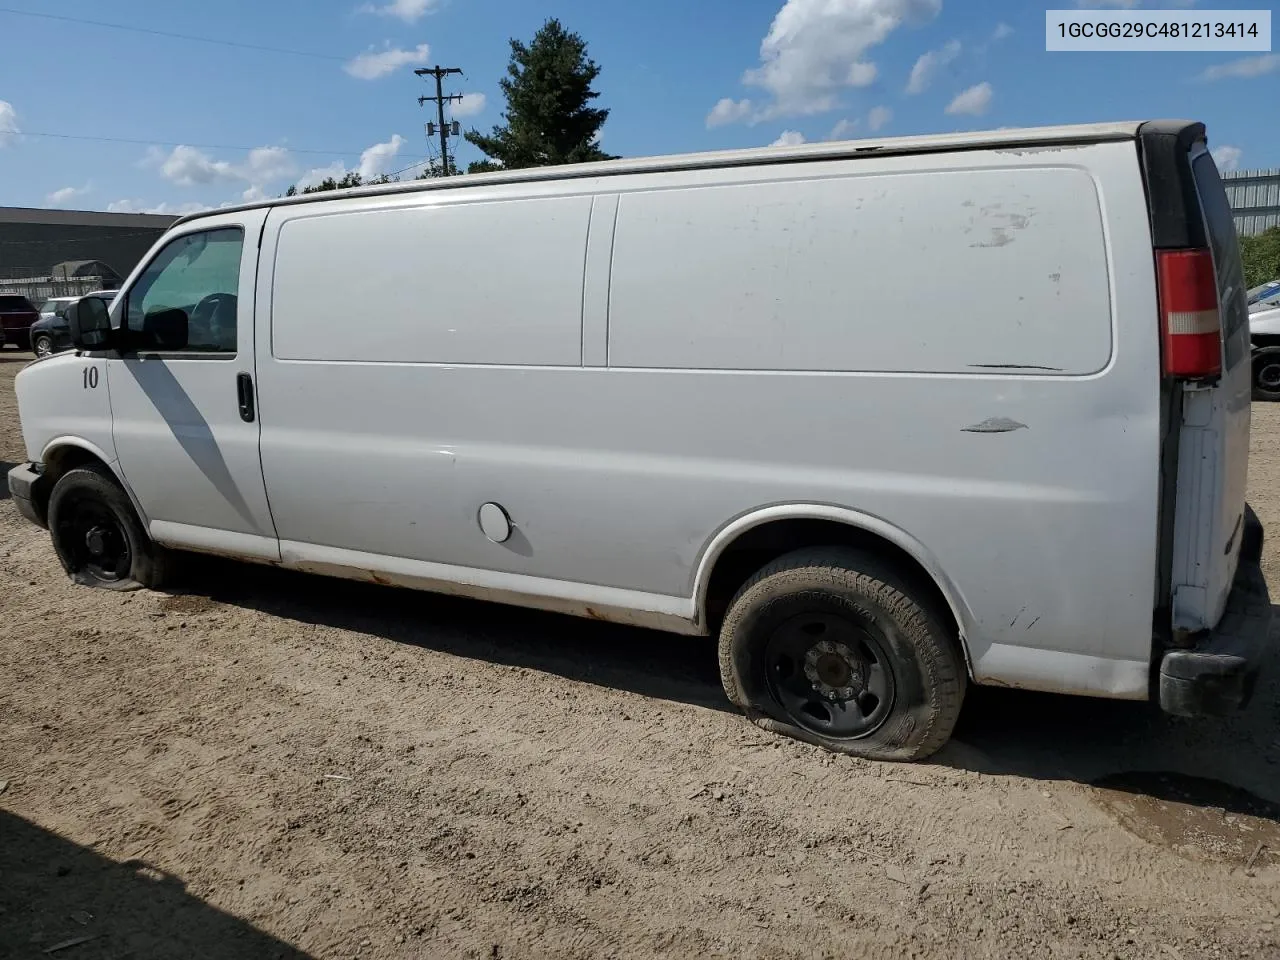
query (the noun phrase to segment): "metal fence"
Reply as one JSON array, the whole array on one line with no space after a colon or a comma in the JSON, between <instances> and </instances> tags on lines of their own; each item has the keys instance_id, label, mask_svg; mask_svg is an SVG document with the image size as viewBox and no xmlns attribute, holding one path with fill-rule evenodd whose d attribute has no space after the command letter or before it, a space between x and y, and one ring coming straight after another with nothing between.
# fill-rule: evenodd
<instances>
[{"instance_id":1,"label":"metal fence","mask_svg":"<svg viewBox=\"0 0 1280 960\"><path fill-rule=\"evenodd\" d=\"M82 296L86 294L107 288L106 283L102 277L82 277L66 278L40 277L28 277L7 279L0 278L0 294L15 294L25 296L37 307L50 298Z\"/></svg>"},{"instance_id":2,"label":"metal fence","mask_svg":"<svg viewBox=\"0 0 1280 960\"><path fill-rule=\"evenodd\" d=\"M1257 235L1272 227L1280 225L1280 168L1223 172L1222 177L1238 232L1243 236Z\"/></svg>"}]
</instances>

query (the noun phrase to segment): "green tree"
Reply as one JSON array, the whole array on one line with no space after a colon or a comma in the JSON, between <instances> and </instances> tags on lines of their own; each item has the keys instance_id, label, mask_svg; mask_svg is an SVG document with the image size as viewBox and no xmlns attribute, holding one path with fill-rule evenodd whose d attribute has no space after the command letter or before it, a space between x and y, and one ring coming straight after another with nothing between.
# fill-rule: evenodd
<instances>
[{"instance_id":1,"label":"green tree","mask_svg":"<svg viewBox=\"0 0 1280 960\"><path fill-rule=\"evenodd\" d=\"M1280 278L1280 227L1274 227L1259 235L1240 238L1240 246L1245 275L1246 285L1250 288Z\"/></svg>"},{"instance_id":2,"label":"green tree","mask_svg":"<svg viewBox=\"0 0 1280 960\"><path fill-rule=\"evenodd\" d=\"M382 174L366 181L358 171L349 171L338 180L331 176L317 183L305 186L300 189L295 185L291 185L284 195L289 197L335 190L397 182L399 178L388 174Z\"/></svg>"},{"instance_id":3,"label":"green tree","mask_svg":"<svg viewBox=\"0 0 1280 960\"><path fill-rule=\"evenodd\" d=\"M540 28L529 45L512 38L508 76L499 82L507 101L504 126L495 126L488 136L473 129L465 134L466 140L481 150L489 159L469 165L472 173L504 168L509 169L615 159L598 148L598 135L610 112L590 105L600 95L591 87L601 72L599 66L589 58L585 41L578 34L567 32L557 19L550 19Z\"/></svg>"}]
</instances>

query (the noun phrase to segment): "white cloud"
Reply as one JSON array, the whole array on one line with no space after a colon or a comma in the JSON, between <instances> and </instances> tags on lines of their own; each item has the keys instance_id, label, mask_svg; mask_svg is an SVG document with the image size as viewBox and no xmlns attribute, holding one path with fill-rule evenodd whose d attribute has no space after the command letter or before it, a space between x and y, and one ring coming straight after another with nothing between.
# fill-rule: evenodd
<instances>
[{"instance_id":1,"label":"white cloud","mask_svg":"<svg viewBox=\"0 0 1280 960\"><path fill-rule=\"evenodd\" d=\"M298 179L297 184L300 188L314 185L328 179L340 180L349 173L357 171L363 180L369 180L392 171L395 159L406 142L404 138L397 134L388 141L375 144L363 151L359 165L353 170L349 170L342 161L336 161L326 166L313 168L305 173Z\"/></svg>"},{"instance_id":2,"label":"white cloud","mask_svg":"<svg viewBox=\"0 0 1280 960\"><path fill-rule=\"evenodd\" d=\"M1241 148L1230 145L1223 145L1210 151L1220 171L1229 172L1238 170L1243 152Z\"/></svg>"},{"instance_id":3,"label":"white cloud","mask_svg":"<svg viewBox=\"0 0 1280 960\"><path fill-rule=\"evenodd\" d=\"M977 116L986 112L993 97L993 89L990 83L984 82L964 90L954 98L946 108L945 112L950 115L960 115L964 114Z\"/></svg>"},{"instance_id":4,"label":"white cloud","mask_svg":"<svg viewBox=\"0 0 1280 960\"><path fill-rule=\"evenodd\" d=\"M753 112L753 105L751 100L747 99L736 101L730 98L722 98L711 110L706 119L707 128L713 128L743 121L749 118Z\"/></svg>"},{"instance_id":5,"label":"white cloud","mask_svg":"<svg viewBox=\"0 0 1280 960\"><path fill-rule=\"evenodd\" d=\"M83 187L79 187L67 186L49 193L45 198L47 203L51 206L60 206L69 203L73 200L90 192L91 186L87 184Z\"/></svg>"},{"instance_id":6,"label":"white cloud","mask_svg":"<svg viewBox=\"0 0 1280 960\"><path fill-rule=\"evenodd\" d=\"M388 141L376 144L363 151L358 169L362 178L367 180L389 172L395 159L405 142L404 138L397 134Z\"/></svg>"},{"instance_id":7,"label":"white cloud","mask_svg":"<svg viewBox=\"0 0 1280 960\"><path fill-rule=\"evenodd\" d=\"M278 146L267 146L253 149L249 152L245 166L241 171L242 177L254 184L261 184L293 175L297 169L291 156L286 148Z\"/></svg>"},{"instance_id":8,"label":"white cloud","mask_svg":"<svg viewBox=\"0 0 1280 960\"><path fill-rule=\"evenodd\" d=\"M266 185L294 174L297 168L288 150L279 146L262 146L249 151L242 165L223 160L215 160L201 150L180 144L167 154L155 148L150 149L143 162L145 166L158 166L161 176L169 182L186 187L219 183L244 183L259 193L264 193Z\"/></svg>"},{"instance_id":9,"label":"white cloud","mask_svg":"<svg viewBox=\"0 0 1280 960\"><path fill-rule=\"evenodd\" d=\"M204 211L210 209L209 205L195 202L176 204L165 202L153 205L149 205L142 201L126 199L112 202L107 205L107 212L120 213L141 213L178 216L183 216Z\"/></svg>"},{"instance_id":10,"label":"white cloud","mask_svg":"<svg viewBox=\"0 0 1280 960\"><path fill-rule=\"evenodd\" d=\"M213 159L198 149L183 145L172 148L172 152L160 162L160 172L163 178L175 184L182 186L204 185L220 181L233 181L240 178L230 162Z\"/></svg>"},{"instance_id":11,"label":"white cloud","mask_svg":"<svg viewBox=\"0 0 1280 960\"><path fill-rule=\"evenodd\" d=\"M8 146L14 139L20 131L17 122L17 111L9 101L0 100L0 148Z\"/></svg>"},{"instance_id":12,"label":"white cloud","mask_svg":"<svg viewBox=\"0 0 1280 960\"><path fill-rule=\"evenodd\" d=\"M1014 33L1014 29L1005 22L1000 22L996 27L992 35L992 41L1000 41L1006 39Z\"/></svg>"},{"instance_id":13,"label":"white cloud","mask_svg":"<svg viewBox=\"0 0 1280 960\"><path fill-rule=\"evenodd\" d=\"M314 168L307 171L297 180L297 187L313 186L327 179L339 180L349 172L342 161L335 161L327 166Z\"/></svg>"},{"instance_id":14,"label":"white cloud","mask_svg":"<svg viewBox=\"0 0 1280 960\"><path fill-rule=\"evenodd\" d=\"M837 122L827 136L827 140L836 140L847 139L857 126L857 121L845 118Z\"/></svg>"},{"instance_id":15,"label":"white cloud","mask_svg":"<svg viewBox=\"0 0 1280 960\"><path fill-rule=\"evenodd\" d=\"M429 58L429 45L424 43L411 50L389 47L380 51L372 49L358 55L343 65L344 71L356 78L366 80L374 80L387 75L406 65L425 63Z\"/></svg>"},{"instance_id":16,"label":"white cloud","mask_svg":"<svg viewBox=\"0 0 1280 960\"><path fill-rule=\"evenodd\" d=\"M742 82L765 90L773 101L751 115L752 122L787 116L799 116L826 112L837 106L839 91L851 86L865 86L874 80L877 68L863 57L904 23L931 19L940 12L943 0L785 0L760 47L760 66L747 71Z\"/></svg>"},{"instance_id":17,"label":"white cloud","mask_svg":"<svg viewBox=\"0 0 1280 960\"><path fill-rule=\"evenodd\" d=\"M298 168L288 149L280 146L264 146L251 149L241 163L214 159L197 148L181 145L166 153L158 148L150 147L140 165L158 169L162 178L178 186L189 187L226 183L241 184L245 187L238 202L256 202L267 198L271 185L295 174Z\"/></svg>"},{"instance_id":18,"label":"white cloud","mask_svg":"<svg viewBox=\"0 0 1280 960\"><path fill-rule=\"evenodd\" d=\"M853 87L863 87L871 85L878 75L878 69L874 63L856 62L850 66L847 76L846 83Z\"/></svg>"},{"instance_id":19,"label":"white cloud","mask_svg":"<svg viewBox=\"0 0 1280 960\"><path fill-rule=\"evenodd\" d=\"M961 42L953 39L937 51L929 51L919 57L912 68L906 90L908 94L919 94L926 90L939 70L952 62L961 52Z\"/></svg>"},{"instance_id":20,"label":"white cloud","mask_svg":"<svg viewBox=\"0 0 1280 960\"><path fill-rule=\"evenodd\" d=\"M1229 78L1252 78L1268 74L1280 69L1280 54L1272 53L1238 59L1209 67L1199 75L1199 80L1212 81Z\"/></svg>"},{"instance_id":21,"label":"white cloud","mask_svg":"<svg viewBox=\"0 0 1280 960\"><path fill-rule=\"evenodd\" d=\"M413 23L435 9L439 4L439 0L390 0L392 1L381 5L366 3L359 8L360 12L372 13L399 18L407 23Z\"/></svg>"},{"instance_id":22,"label":"white cloud","mask_svg":"<svg viewBox=\"0 0 1280 960\"><path fill-rule=\"evenodd\" d=\"M786 130L776 140L768 145L772 147L787 147L798 146L806 143L806 138L802 133L792 130Z\"/></svg>"},{"instance_id":23,"label":"white cloud","mask_svg":"<svg viewBox=\"0 0 1280 960\"><path fill-rule=\"evenodd\" d=\"M893 110L886 106L877 106L872 109L868 116L868 127L873 132L877 132L889 123L893 116Z\"/></svg>"},{"instance_id":24,"label":"white cloud","mask_svg":"<svg viewBox=\"0 0 1280 960\"><path fill-rule=\"evenodd\" d=\"M451 114L453 118L458 119L476 116L484 112L487 106L487 96L482 93L467 93L462 95L463 99L451 105Z\"/></svg>"}]
</instances>

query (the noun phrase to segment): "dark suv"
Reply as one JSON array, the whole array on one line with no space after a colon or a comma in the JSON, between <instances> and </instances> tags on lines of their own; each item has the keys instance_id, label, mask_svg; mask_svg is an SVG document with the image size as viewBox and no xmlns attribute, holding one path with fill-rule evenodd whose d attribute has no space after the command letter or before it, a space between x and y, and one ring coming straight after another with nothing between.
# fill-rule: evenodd
<instances>
[{"instance_id":1,"label":"dark suv","mask_svg":"<svg viewBox=\"0 0 1280 960\"><path fill-rule=\"evenodd\" d=\"M39 312L25 296L8 294L0 294L0 326L3 330L7 342L17 345L19 349L28 349L30 328L39 318Z\"/></svg>"},{"instance_id":2,"label":"dark suv","mask_svg":"<svg viewBox=\"0 0 1280 960\"><path fill-rule=\"evenodd\" d=\"M39 359L71 348L72 344L66 312L73 305L82 299L93 297L103 300L109 308L118 291L96 291L81 297L53 298L45 303L41 308L39 321L30 328L29 335L30 349Z\"/></svg>"}]
</instances>

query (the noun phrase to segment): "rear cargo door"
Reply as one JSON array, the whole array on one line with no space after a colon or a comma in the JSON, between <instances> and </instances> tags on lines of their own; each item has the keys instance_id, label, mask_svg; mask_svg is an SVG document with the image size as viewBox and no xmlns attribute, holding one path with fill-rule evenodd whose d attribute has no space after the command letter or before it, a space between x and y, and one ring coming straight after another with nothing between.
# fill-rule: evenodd
<instances>
[{"instance_id":1,"label":"rear cargo door","mask_svg":"<svg viewBox=\"0 0 1280 960\"><path fill-rule=\"evenodd\" d=\"M1192 147L1189 156L1192 178L1204 221L1205 238L1212 254L1222 346L1222 371L1218 381L1183 385L1183 413L1179 447L1172 589L1173 629L1194 632L1214 627L1222 615L1235 573L1241 544L1246 495L1251 411L1250 348L1246 290L1234 223L1225 191L1213 158L1201 140Z\"/></svg>"}]
</instances>

